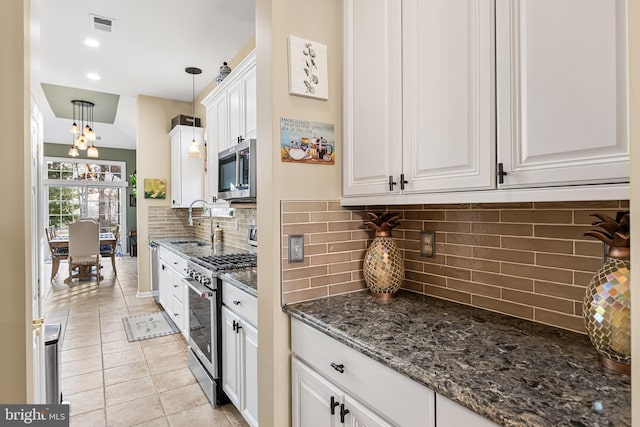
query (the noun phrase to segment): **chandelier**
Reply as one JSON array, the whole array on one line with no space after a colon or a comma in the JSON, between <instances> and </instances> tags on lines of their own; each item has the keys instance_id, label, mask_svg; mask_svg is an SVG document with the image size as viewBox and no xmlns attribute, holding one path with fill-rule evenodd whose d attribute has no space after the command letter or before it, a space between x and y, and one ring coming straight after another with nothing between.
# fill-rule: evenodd
<instances>
[{"instance_id":1,"label":"chandelier","mask_svg":"<svg viewBox=\"0 0 640 427\"><path fill-rule=\"evenodd\" d=\"M98 158L99 153L93 142L96 140L96 135L93 129L93 109L95 104L91 102L82 100L72 100L73 112L73 122L70 131L73 135L73 143L67 155L74 157L79 156L79 150L87 150L87 157L92 158ZM77 125L80 121L80 126Z\"/></svg>"}]
</instances>

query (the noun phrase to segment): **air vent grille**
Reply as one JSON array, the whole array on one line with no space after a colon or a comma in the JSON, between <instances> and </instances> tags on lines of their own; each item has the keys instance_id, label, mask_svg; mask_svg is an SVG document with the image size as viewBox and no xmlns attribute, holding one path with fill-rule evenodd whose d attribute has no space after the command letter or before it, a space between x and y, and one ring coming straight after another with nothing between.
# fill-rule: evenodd
<instances>
[{"instance_id":1,"label":"air vent grille","mask_svg":"<svg viewBox=\"0 0 640 427\"><path fill-rule=\"evenodd\" d=\"M113 19L96 15L90 14L91 26L93 28L100 31L112 32L113 24Z\"/></svg>"}]
</instances>

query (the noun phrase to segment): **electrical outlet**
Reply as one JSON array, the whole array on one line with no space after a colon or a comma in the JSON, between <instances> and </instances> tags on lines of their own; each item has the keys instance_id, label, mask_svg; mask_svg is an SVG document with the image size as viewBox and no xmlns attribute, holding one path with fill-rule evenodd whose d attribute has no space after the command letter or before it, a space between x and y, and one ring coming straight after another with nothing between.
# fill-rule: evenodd
<instances>
[{"instance_id":1,"label":"electrical outlet","mask_svg":"<svg viewBox=\"0 0 640 427\"><path fill-rule=\"evenodd\" d=\"M300 262L304 262L304 235L290 235L288 243L289 251L288 263Z\"/></svg>"},{"instance_id":2,"label":"electrical outlet","mask_svg":"<svg viewBox=\"0 0 640 427\"><path fill-rule=\"evenodd\" d=\"M435 258L435 231L421 231L421 256L424 257Z\"/></svg>"}]
</instances>

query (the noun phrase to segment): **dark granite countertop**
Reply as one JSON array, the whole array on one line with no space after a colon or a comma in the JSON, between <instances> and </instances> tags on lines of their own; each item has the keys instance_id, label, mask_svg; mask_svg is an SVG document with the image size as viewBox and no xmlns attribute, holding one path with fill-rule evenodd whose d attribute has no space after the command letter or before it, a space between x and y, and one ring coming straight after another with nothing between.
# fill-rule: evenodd
<instances>
[{"instance_id":1,"label":"dark granite countertop","mask_svg":"<svg viewBox=\"0 0 640 427\"><path fill-rule=\"evenodd\" d=\"M168 249L185 258L205 256L241 253L246 253L249 251L223 244L216 244L212 247L210 242L199 240L193 237L173 237L169 238L155 238L150 240Z\"/></svg>"},{"instance_id":2,"label":"dark granite countertop","mask_svg":"<svg viewBox=\"0 0 640 427\"><path fill-rule=\"evenodd\" d=\"M243 291L257 298L257 268L247 268L245 269L235 270L223 273L219 277L223 280L229 283Z\"/></svg>"},{"instance_id":3,"label":"dark granite countertop","mask_svg":"<svg viewBox=\"0 0 640 427\"><path fill-rule=\"evenodd\" d=\"M397 299L385 304L363 292L342 295L286 306L283 311L343 343L489 419L505 426L628 426L631 422L631 389L629 376L607 371L600 366L597 355L588 338L583 335L434 298L402 291Z\"/></svg>"}]
</instances>

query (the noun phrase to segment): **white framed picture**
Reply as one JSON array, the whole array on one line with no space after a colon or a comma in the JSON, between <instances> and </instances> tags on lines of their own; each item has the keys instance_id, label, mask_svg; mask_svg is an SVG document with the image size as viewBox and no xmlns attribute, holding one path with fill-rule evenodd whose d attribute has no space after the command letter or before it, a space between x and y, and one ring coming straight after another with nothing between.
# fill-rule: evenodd
<instances>
[{"instance_id":1,"label":"white framed picture","mask_svg":"<svg viewBox=\"0 0 640 427\"><path fill-rule=\"evenodd\" d=\"M288 40L289 48L289 94L306 97L327 100L328 96L327 48L326 45L294 36L289 36Z\"/></svg>"}]
</instances>

